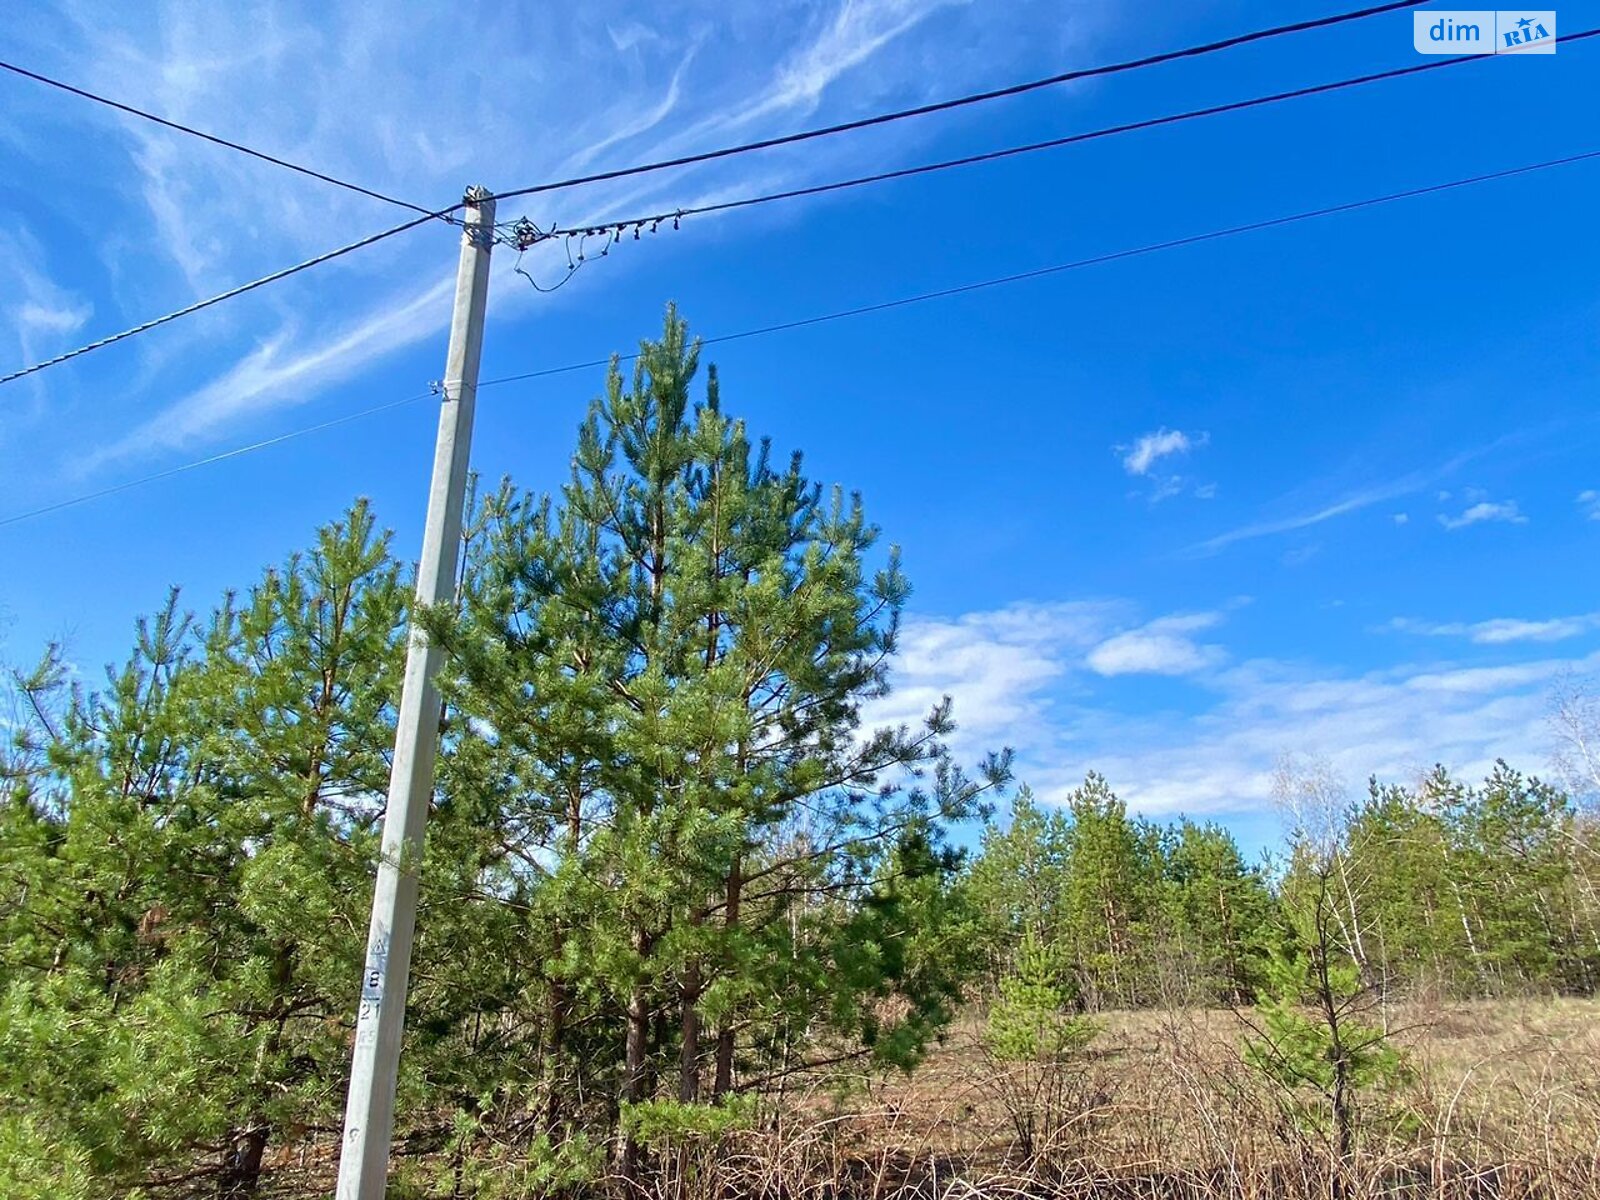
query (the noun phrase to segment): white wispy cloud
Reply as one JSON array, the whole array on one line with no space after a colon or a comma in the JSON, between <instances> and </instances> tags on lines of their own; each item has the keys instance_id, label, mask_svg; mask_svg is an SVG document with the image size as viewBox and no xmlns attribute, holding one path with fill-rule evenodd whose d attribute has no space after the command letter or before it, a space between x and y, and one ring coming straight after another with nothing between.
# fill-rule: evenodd
<instances>
[{"instance_id":1,"label":"white wispy cloud","mask_svg":"<svg viewBox=\"0 0 1600 1200\"><path fill-rule=\"evenodd\" d=\"M38 239L29 229L20 225L10 229L0 229L0 312L14 335L16 350L22 360L31 361L61 347L69 336L80 331L93 314L93 305L71 290L57 284L37 265L45 261L45 252Z\"/></svg>"},{"instance_id":2,"label":"white wispy cloud","mask_svg":"<svg viewBox=\"0 0 1600 1200\"><path fill-rule=\"evenodd\" d=\"M820 37L781 67L776 86L764 103L769 111L797 106L811 107L842 74L862 65L883 47L905 33L951 0L844 0Z\"/></svg>"},{"instance_id":3,"label":"white wispy cloud","mask_svg":"<svg viewBox=\"0 0 1600 1200\"><path fill-rule=\"evenodd\" d=\"M110 462L159 450L185 448L236 422L245 413L258 413L265 408L304 403L316 394L315 387L351 377L369 360L439 330L443 303L454 287L454 280L446 280L330 336L308 339L310 347L283 331L198 390L179 398L117 441L94 450L81 461L79 471L86 474Z\"/></svg>"},{"instance_id":4,"label":"white wispy cloud","mask_svg":"<svg viewBox=\"0 0 1600 1200\"><path fill-rule=\"evenodd\" d=\"M59 337L76 332L83 327L92 313L92 306L86 302L74 304L69 302L47 303L32 299L23 301L12 310L13 318L25 333L43 333Z\"/></svg>"},{"instance_id":5,"label":"white wispy cloud","mask_svg":"<svg viewBox=\"0 0 1600 1200\"><path fill-rule=\"evenodd\" d=\"M1280 558L1280 562L1286 567L1297 567L1302 566L1314 559L1320 554L1322 547L1320 543L1312 542L1290 548Z\"/></svg>"},{"instance_id":6,"label":"white wispy cloud","mask_svg":"<svg viewBox=\"0 0 1600 1200\"><path fill-rule=\"evenodd\" d=\"M1221 621L1221 613L1205 612L1164 617L1106 639L1091 650L1086 659L1088 667L1098 675L1109 676L1132 674L1185 675L1216 665L1226 658L1221 646L1199 643L1190 635L1213 627Z\"/></svg>"},{"instance_id":7,"label":"white wispy cloud","mask_svg":"<svg viewBox=\"0 0 1600 1200\"><path fill-rule=\"evenodd\" d=\"M1209 555L1241 542L1307 528L1430 488L1469 462L1512 440L1517 435L1510 435L1485 446L1457 455L1434 468L1408 472L1391 480L1372 484L1348 493L1340 498L1302 513L1250 523L1225 532L1189 547L1187 553L1194 555Z\"/></svg>"},{"instance_id":8,"label":"white wispy cloud","mask_svg":"<svg viewBox=\"0 0 1600 1200\"><path fill-rule=\"evenodd\" d=\"M1308 513L1246 525L1213 537L1191 547L1191 552L1201 554L1213 553L1239 542L1304 529L1406 494L1415 488L1404 481L1356 492Z\"/></svg>"},{"instance_id":9,"label":"white wispy cloud","mask_svg":"<svg viewBox=\"0 0 1600 1200\"><path fill-rule=\"evenodd\" d=\"M842 0L817 37L782 63L771 86L757 100L710 124L724 128L748 124L774 114L791 110L809 111L815 108L824 91L941 8L967 4L971 0Z\"/></svg>"},{"instance_id":10,"label":"white wispy cloud","mask_svg":"<svg viewBox=\"0 0 1600 1200\"><path fill-rule=\"evenodd\" d=\"M1452 531L1478 524L1495 522L1519 524L1527 523L1528 518L1522 514L1516 501L1495 502L1480 501L1469 506L1457 515L1440 514L1438 520L1445 529Z\"/></svg>"},{"instance_id":11,"label":"white wispy cloud","mask_svg":"<svg viewBox=\"0 0 1600 1200\"><path fill-rule=\"evenodd\" d=\"M1564 617L1535 620L1512 618L1496 618L1473 622L1427 622L1409 618L1395 618L1383 627L1388 631L1422 636L1462 638L1479 645L1499 645L1517 642L1551 642L1570 639L1600 628L1600 612Z\"/></svg>"},{"instance_id":12,"label":"white wispy cloud","mask_svg":"<svg viewBox=\"0 0 1600 1200\"><path fill-rule=\"evenodd\" d=\"M0 229L0 355L10 362L32 363L68 348L92 318L94 308L90 301L50 277L49 259L35 234L21 222ZM24 440L30 442L29 458L36 456L40 431L50 429L51 392L37 376L13 385L10 396L0 407L0 446Z\"/></svg>"},{"instance_id":13,"label":"white wispy cloud","mask_svg":"<svg viewBox=\"0 0 1600 1200\"><path fill-rule=\"evenodd\" d=\"M1148 475L1156 463L1165 458L1186 454L1197 445L1203 445L1207 437L1203 433L1193 437L1181 430L1170 430L1163 427L1138 437L1130 447L1118 447L1124 469L1131 476L1140 477Z\"/></svg>"},{"instance_id":14,"label":"white wispy cloud","mask_svg":"<svg viewBox=\"0 0 1600 1200\"><path fill-rule=\"evenodd\" d=\"M912 34L939 12L972 26L984 19L967 0L830 0L777 12L765 5L693 4L680 21L647 27L623 0L598 0L579 11L554 11L533 30L517 12L472 17L472 35L494 48L468 79L434 47L461 34L461 17L449 8L413 7L400 16L337 0L316 10L163 9L147 19L67 0L63 36L26 47L42 65L69 61L83 84L418 203L448 203L471 181L498 188L722 144L736 125L741 136L784 131L825 101L842 115L959 87L994 64L956 59L935 77ZM146 393L194 402L178 421L176 401L132 429L114 427L118 407L103 409L59 451L73 473L236 434L252 420L358 376L377 360L442 329L449 312L430 319L412 309L433 291L403 281L439 277L439 239L421 231L129 343L118 399L137 412ZM37 115L56 134L116 129L118 145L99 162L107 184L136 202L98 243L113 287L95 322L112 329L321 251L400 218L382 205L129 118L42 101ZM569 225L806 182L834 173L861 151L843 139L810 148L804 156L766 155L539 199L529 214ZM86 308L40 304L27 313L40 345ZM911 151L924 134L908 128L874 141L877 161ZM600 285L594 271L549 304L627 276L627 259L613 255ZM330 310L345 314L327 334L309 316ZM496 296L495 310L529 306L532 298Z\"/></svg>"},{"instance_id":15,"label":"white wispy cloud","mask_svg":"<svg viewBox=\"0 0 1600 1200\"><path fill-rule=\"evenodd\" d=\"M1581 512L1590 520L1600 521L1600 491L1592 489L1586 489L1577 495L1576 502Z\"/></svg>"},{"instance_id":16,"label":"white wispy cloud","mask_svg":"<svg viewBox=\"0 0 1600 1200\"><path fill-rule=\"evenodd\" d=\"M605 27L612 44L619 53L626 53L645 43L659 41L662 35L638 21L627 21L615 25L609 24Z\"/></svg>"},{"instance_id":17,"label":"white wispy cloud","mask_svg":"<svg viewBox=\"0 0 1600 1200\"><path fill-rule=\"evenodd\" d=\"M682 98L685 76L701 44L697 40L683 56L672 76L665 93L656 105L635 118L621 117L621 124L574 155L571 161L576 168L586 167L615 147L641 136L655 129L678 109Z\"/></svg>"}]
</instances>

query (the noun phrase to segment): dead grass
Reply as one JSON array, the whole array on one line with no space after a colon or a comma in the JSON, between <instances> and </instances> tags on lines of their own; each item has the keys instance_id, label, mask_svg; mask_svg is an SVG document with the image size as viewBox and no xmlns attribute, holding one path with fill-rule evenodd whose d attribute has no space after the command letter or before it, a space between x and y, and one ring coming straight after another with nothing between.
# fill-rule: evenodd
<instances>
[{"instance_id":1,"label":"dead grass","mask_svg":"<svg viewBox=\"0 0 1600 1200\"><path fill-rule=\"evenodd\" d=\"M1008 1115L1004 1072L982 1050L980 1015L967 1016L913 1076L863 1081L845 1098L821 1086L786 1099L781 1118L740 1152L741 1171L761 1163L733 1192L787 1197L1056 1196L1127 1198L1386 1197L1451 1198L1600 1196L1600 1002L1569 1000L1393 1006L1384 1016L1413 1068L1406 1084L1369 1105L1358 1163L1338 1170L1322 1136L1285 1111L1284 1098L1242 1063L1240 1019L1228 1011L1190 1009L1103 1014L1100 1033L1074 1074L1043 1143L1023 1153Z\"/></svg>"},{"instance_id":2,"label":"dead grass","mask_svg":"<svg viewBox=\"0 0 1600 1200\"><path fill-rule=\"evenodd\" d=\"M1402 1089L1369 1108L1357 1163L1338 1170L1323 1138L1286 1115L1281 1098L1240 1059L1240 1019L1228 1011L1193 1009L1102 1014L1099 1034L1060 1090L1045 1138L1024 1153L1007 1110L1008 1078L983 1050L981 1013L968 1014L913 1075L811 1079L772 1097L762 1128L662 1156L663 1174L641 1200L1067 1200L1600 1200L1600 1001L1542 1000L1399 1005L1383 1014L1413 1069ZM308 1153L303 1142L268 1180L267 1196L327 1195L332 1145ZM582 1196L623 1196L626 1189L599 1181ZM512 1190L499 1197L542 1194Z\"/></svg>"}]
</instances>

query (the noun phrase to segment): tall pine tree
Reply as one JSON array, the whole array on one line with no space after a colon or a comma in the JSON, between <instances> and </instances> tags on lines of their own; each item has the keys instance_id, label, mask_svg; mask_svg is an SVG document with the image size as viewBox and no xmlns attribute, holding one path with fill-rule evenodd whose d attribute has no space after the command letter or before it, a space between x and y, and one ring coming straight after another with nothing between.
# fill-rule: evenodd
<instances>
[{"instance_id":1,"label":"tall pine tree","mask_svg":"<svg viewBox=\"0 0 1600 1200\"><path fill-rule=\"evenodd\" d=\"M913 926L950 915L936 897L956 865L941 843L944 822L968 816L1007 773L999 757L971 780L952 764L943 741L953 726L945 703L918 729L862 729L862 706L883 694L907 586L892 551L876 571L868 565L878 536L855 499L808 482L797 455L781 467L723 411L714 369L698 403L691 398L700 352L670 309L661 340L643 343L630 379L616 367L580 431L572 478L557 504L504 489L490 501L460 620L436 613L434 632L453 654L452 699L479 744L457 750L489 766L476 785L496 788L497 823L531 893L551 1136L570 1133L557 1081L578 1070L597 1088L614 1068L621 1083L594 1117L616 1130L618 1113L663 1101L690 1105L773 1084L806 1065L808 1046L831 1045L830 1058L909 1062L951 1010L950 958ZM624 1135L618 1142L624 1174L640 1172L639 1145Z\"/></svg>"}]
</instances>

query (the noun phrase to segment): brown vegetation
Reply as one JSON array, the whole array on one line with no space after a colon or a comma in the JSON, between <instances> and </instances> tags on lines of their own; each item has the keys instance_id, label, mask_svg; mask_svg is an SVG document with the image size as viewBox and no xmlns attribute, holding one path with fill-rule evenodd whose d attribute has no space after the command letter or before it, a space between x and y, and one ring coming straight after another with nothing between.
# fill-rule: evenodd
<instances>
[{"instance_id":1,"label":"brown vegetation","mask_svg":"<svg viewBox=\"0 0 1600 1200\"><path fill-rule=\"evenodd\" d=\"M1354 1168L1335 1172L1327 1138L1289 1119L1270 1085L1241 1059L1241 1018L1227 1010L1144 1011L1101 1015L1097 1039L1066 1071L1042 1137L1029 1155L1021 1152L1008 1109L1007 1067L989 1060L976 1014L960 1021L923 1065L906 1077L813 1080L767 1097L758 1128L682 1144L653 1191L676 1200L766 1196L775 1200L881 1200L1048 1197L1117 1200L1399 1199L1464 1200L1600 1197L1600 1001L1532 999L1523 1001L1399 1005L1386 1014L1411 1071L1382 1122L1363 1124ZM333 1134L331 1130L280 1152L264 1195L307 1196L327 1187ZM401 1150L414 1160L438 1151L419 1144Z\"/></svg>"},{"instance_id":2,"label":"brown vegetation","mask_svg":"<svg viewBox=\"0 0 1600 1200\"><path fill-rule=\"evenodd\" d=\"M969 1020L910 1078L885 1082L826 1112L816 1098L792 1111L719 1173L738 1195L897 1196L1249 1197L1281 1196L1572 1197L1600 1195L1600 1006L1587 1000L1401 1006L1388 1015L1413 1073L1397 1100L1401 1119L1364 1129L1355 1170L1335 1179L1325 1139L1285 1118L1272 1089L1240 1060L1240 1019L1227 1011L1136 1012L1102 1017L1102 1031L1064 1092L1076 1106L1061 1109L1047 1139L1024 1158L1004 1108L1002 1080L982 1052L978 1023Z\"/></svg>"}]
</instances>

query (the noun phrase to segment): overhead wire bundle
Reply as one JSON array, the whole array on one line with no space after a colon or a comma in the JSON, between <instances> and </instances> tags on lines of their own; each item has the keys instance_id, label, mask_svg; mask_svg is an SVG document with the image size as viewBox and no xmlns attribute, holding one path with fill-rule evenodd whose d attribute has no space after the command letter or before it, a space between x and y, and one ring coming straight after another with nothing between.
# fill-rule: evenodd
<instances>
[{"instance_id":1,"label":"overhead wire bundle","mask_svg":"<svg viewBox=\"0 0 1600 1200\"><path fill-rule=\"evenodd\" d=\"M1046 77L825 126L666 159L521 187L498 193L498 199L512 199L704 163L783 146L787 146L991 102L1073 82L1116 75L1217 53L1286 36L1329 28L1420 5L1425 0L1392 0L1378 5L1275 26L1142 57L1061 72ZM163 117L1 60L0 69L288 170L419 213L418 217L317 255L60 354L0 375L0 385L13 382L139 335L437 220L448 220L468 202L464 200L439 209L429 209Z\"/></svg>"},{"instance_id":2,"label":"overhead wire bundle","mask_svg":"<svg viewBox=\"0 0 1600 1200\"><path fill-rule=\"evenodd\" d=\"M565 228L554 222L541 226L526 215L495 225L495 240L519 251L515 270L540 291L552 291L566 283L585 262L606 257L614 246L690 217L732 211L926 175L1456 67L1491 56L1470 55L1417 64L861 176ZM1271 28L1135 59L1075 70L983 92L786 135L505 191L498 200L536 195L785 146L1018 95L1075 80L1125 72L1418 6L1421 0L1400 1ZM991 278L707 338L707 344L733 341L852 318L1399 201L1595 160L1600 150L1585 150L1564 156L1206 231ZM0 68L324 182L420 214L402 223L0 377L2 385L135 336L437 220L460 224L455 216L470 200L432 210L178 123L1 61ZM0 518L3 527L419 402L432 391L367 408L211 455L115 485ZM566 270L553 285L541 285L521 263L522 254L547 241L558 241L566 251ZM596 359L480 381L480 389L601 366L613 359ZM1562 43L1580 43L1600 35L1599 27L1563 37Z\"/></svg>"}]
</instances>

